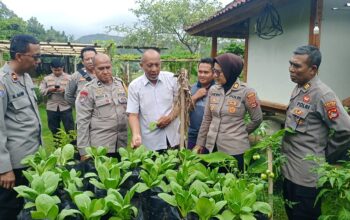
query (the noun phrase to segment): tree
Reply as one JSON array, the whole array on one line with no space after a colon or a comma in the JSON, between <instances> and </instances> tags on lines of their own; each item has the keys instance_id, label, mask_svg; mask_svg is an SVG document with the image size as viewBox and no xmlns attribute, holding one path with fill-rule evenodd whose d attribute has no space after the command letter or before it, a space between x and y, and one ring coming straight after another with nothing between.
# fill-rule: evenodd
<instances>
[{"instance_id":1,"label":"tree","mask_svg":"<svg viewBox=\"0 0 350 220\"><path fill-rule=\"evenodd\" d=\"M31 17L27 22L27 29L29 33L30 34L36 37L38 40L43 41L45 38L45 30L43 25L38 21L36 17Z\"/></svg>"},{"instance_id":2,"label":"tree","mask_svg":"<svg viewBox=\"0 0 350 220\"><path fill-rule=\"evenodd\" d=\"M128 45L139 46L173 47L180 45L186 49L191 53L196 53L198 50L201 44L205 44L208 40L207 38L189 36L183 29L194 23L206 18L215 13L221 5L217 0L136 0L137 7L130 10L134 13L138 20L131 28L124 25L110 26L110 31L115 30L124 33L125 37L123 43Z\"/></svg>"}]
</instances>

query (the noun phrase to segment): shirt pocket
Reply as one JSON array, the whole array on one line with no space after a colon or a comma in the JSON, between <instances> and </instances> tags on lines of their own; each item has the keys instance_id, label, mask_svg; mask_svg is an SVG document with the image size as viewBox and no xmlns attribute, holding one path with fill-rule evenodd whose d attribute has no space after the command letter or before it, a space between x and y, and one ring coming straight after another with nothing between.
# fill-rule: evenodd
<instances>
[{"instance_id":1,"label":"shirt pocket","mask_svg":"<svg viewBox=\"0 0 350 220\"><path fill-rule=\"evenodd\" d=\"M98 113L98 117L101 118L106 118L111 117L115 114L116 110L114 107L112 100L109 98L103 98L105 99L97 100L96 101L96 106Z\"/></svg>"},{"instance_id":2,"label":"shirt pocket","mask_svg":"<svg viewBox=\"0 0 350 220\"><path fill-rule=\"evenodd\" d=\"M306 133L307 132L308 124L307 117L310 112L310 110L299 108L296 107L292 109L292 114L293 118L290 120L294 120L293 126L292 128L297 131L302 133Z\"/></svg>"},{"instance_id":3,"label":"shirt pocket","mask_svg":"<svg viewBox=\"0 0 350 220\"><path fill-rule=\"evenodd\" d=\"M28 96L21 96L23 97L16 98L12 100L12 104L14 108L16 121L17 120L20 121L27 121L31 120L32 115L29 113L32 112L31 107L31 103Z\"/></svg>"}]
</instances>

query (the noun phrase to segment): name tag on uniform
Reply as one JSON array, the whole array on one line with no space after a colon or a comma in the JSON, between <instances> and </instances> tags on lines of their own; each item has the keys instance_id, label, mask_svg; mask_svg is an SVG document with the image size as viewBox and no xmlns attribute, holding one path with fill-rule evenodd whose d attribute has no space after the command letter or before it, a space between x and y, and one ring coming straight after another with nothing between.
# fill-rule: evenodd
<instances>
[{"instance_id":1,"label":"name tag on uniform","mask_svg":"<svg viewBox=\"0 0 350 220\"><path fill-rule=\"evenodd\" d=\"M299 101L297 103L297 107L304 108L302 109L310 110L311 109L311 105L307 103Z\"/></svg>"}]
</instances>

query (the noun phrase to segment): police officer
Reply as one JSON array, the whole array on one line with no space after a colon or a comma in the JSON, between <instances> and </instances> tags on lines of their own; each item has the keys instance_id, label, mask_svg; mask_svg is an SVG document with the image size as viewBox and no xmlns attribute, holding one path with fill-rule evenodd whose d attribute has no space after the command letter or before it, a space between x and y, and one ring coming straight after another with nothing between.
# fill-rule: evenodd
<instances>
[{"instance_id":1,"label":"police officer","mask_svg":"<svg viewBox=\"0 0 350 220\"><path fill-rule=\"evenodd\" d=\"M66 88L65 89L64 97L69 104L73 106L75 102L77 96L81 90L85 85L87 83L93 79L95 78L93 62L92 61L93 58L97 53L94 47L86 47L81 50L80 57L81 57L84 68L81 69L72 74L71 78Z\"/></svg>"},{"instance_id":2,"label":"police officer","mask_svg":"<svg viewBox=\"0 0 350 220\"><path fill-rule=\"evenodd\" d=\"M40 86L40 91L42 95L48 97L46 108L47 111L48 125L53 135L55 135L60 127L61 120L62 121L66 132L74 129L74 124L72 112L72 109L68 102L64 99L64 95L65 89L70 79L70 75L62 71L65 64L58 59L53 59L50 64L52 73L44 78Z\"/></svg>"},{"instance_id":3,"label":"police officer","mask_svg":"<svg viewBox=\"0 0 350 220\"><path fill-rule=\"evenodd\" d=\"M112 76L112 66L110 58L104 54L97 54L94 58L94 69L97 78L87 84L79 93L76 101L77 121L77 130L78 134L77 141L77 146L83 161L87 158L86 155L85 148L89 146L106 146L111 156L115 156L116 154L117 147L126 147L127 143L127 119L126 110L127 98L126 89L122 80Z\"/></svg>"},{"instance_id":4,"label":"police officer","mask_svg":"<svg viewBox=\"0 0 350 220\"><path fill-rule=\"evenodd\" d=\"M13 189L14 186L28 184L22 173L24 166L20 163L23 158L36 152L41 142L41 128L39 114L36 101L36 97L32 80L28 73L36 68L40 61L40 46L38 41L30 35L16 35L11 39L10 46L10 56L11 60L0 69L0 219L16 219L17 215L23 206L23 198L16 198L17 194Z\"/></svg>"},{"instance_id":5,"label":"police officer","mask_svg":"<svg viewBox=\"0 0 350 220\"><path fill-rule=\"evenodd\" d=\"M308 220L317 219L320 214L320 205L314 203L318 192L316 188L317 176L311 169L316 166L315 162L303 159L309 154L323 158L327 157L333 162L339 158L339 155L345 154L350 145L350 119L335 93L326 85L320 80L317 74L321 61L321 54L318 48L311 46L301 46L296 49L290 61L289 71L291 80L297 84L292 93L286 115L285 128L293 129L293 133L286 132L282 144L282 153L288 158L282 168L282 172L285 178L283 185L284 193L284 198L293 204L292 207L286 205L285 208L289 219ZM332 135L329 134L333 130Z\"/></svg>"},{"instance_id":6,"label":"police officer","mask_svg":"<svg viewBox=\"0 0 350 220\"><path fill-rule=\"evenodd\" d=\"M262 111L255 90L249 87L244 83L240 82L238 77L243 69L243 60L238 56L231 53L227 53L219 56L214 59L214 76L217 84L212 86L209 92L203 120L198 134L197 145L202 149L206 149L211 152L214 150L224 152L235 157L238 163L239 170L243 171L243 154L250 146L248 135L254 131L259 126L262 121ZM251 122L245 125L244 116L248 112L251 118Z\"/></svg>"}]
</instances>

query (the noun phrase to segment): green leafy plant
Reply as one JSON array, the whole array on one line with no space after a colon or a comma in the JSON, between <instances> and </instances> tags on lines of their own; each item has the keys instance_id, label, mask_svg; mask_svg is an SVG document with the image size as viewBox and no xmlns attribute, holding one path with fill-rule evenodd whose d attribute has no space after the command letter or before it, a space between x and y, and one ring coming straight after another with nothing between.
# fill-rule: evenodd
<instances>
[{"instance_id":1,"label":"green leafy plant","mask_svg":"<svg viewBox=\"0 0 350 220\"><path fill-rule=\"evenodd\" d=\"M215 216L218 218L223 220L230 219L255 219L254 213L259 212L268 215L272 215L272 210L269 204L261 201L257 201L258 195L264 188L262 184L256 184L248 182L248 180L244 179L238 179L231 174L227 174L225 183L223 189L222 189L225 201L227 201L227 208L222 214Z\"/></svg>"},{"instance_id":2,"label":"green leafy plant","mask_svg":"<svg viewBox=\"0 0 350 220\"><path fill-rule=\"evenodd\" d=\"M317 186L320 190L315 202L321 202L321 211L322 215L320 217L321 220L330 219L328 220L345 219L350 219L350 161L344 161L337 165L332 165L328 163L322 158L318 158L314 156L309 155L305 159L314 161L318 165L314 168L314 172L319 176Z\"/></svg>"},{"instance_id":3,"label":"green leafy plant","mask_svg":"<svg viewBox=\"0 0 350 220\"><path fill-rule=\"evenodd\" d=\"M150 131L153 131L157 129L157 122L150 122L148 127Z\"/></svg>"},{"instance_id":4,"label":"green leafy plant","mask_svg":"<svg viewBox=\"0 0 350 220\"><path fill-rule=\"evenodd\" d=\"M95 159L95 166L97 171L98 179L94 178L90 179L90 181L89 182L98 188L107 190L110 189L117 189L121 184L125 182L128 177L133 173L131 172L123 173L120 167L115 158L100 157ZM85 177L94 177L97 175L93 173L88 173L90 174L85 175Z\"/></svg>"},{"instance_id":5,"label":"green leafy plant","mask_svg":"<svg viewBox=\"0 0 350 220\"><path fill-rule=\"evenodd\" d=\"M141 164L144 159L149 158L153 155L153 153L152 151L148 151L144 146L141 146L135 149L129 148L119 148L119 150L118 151L121 157L121 160L125 162L125 161L129 161L131 164L130 163L130 168L135 168Z\"/></svg>"},{"instance_id":6,"label":"green leafy plant","mask_svg":"<svg viewBox=\"0 0 350 220\"><path fill-rule=\"evenodd\" d=\"M72 209L63 209L60 213L57 204L61 201L57 198L45 194L41 194L36 198L35 202L35 206L36 210L35 211L31 211L31 217L34 219L39 219L58 220L62 220L69 216L75 216L75 214L79 214L79 211Z\"/></svg>"},{"instance_id":7,"label":"green leafy plant","mask_svg":"<svg viewBox=\"0 0 350 220\"><path fill-rule=\"evenodd\" d=\"M33 155L29 155L22 160L21 163L33 169L34 171L35 172L31 172L31 170L23 172L27 179L29 180L30 173L33 174L35 173L40 175L45 172L47 171L51 171L55 170L57 162L57 157L54 155L48 155L44 147L40 146L38 151Z\"/></svg>"},{"instance_id":8,"label":"green leafy plant","mask_svg":"<svg viewBox=\"0 0 350 220\"><path fill-rule=\"evenodd\" d=\"M107 154L107 148L103 147L99 146L101 147L87 147L86 150L87 155L94 159L99 157L106 156Z\"/></svg>"},{"instance_id":9,"label":"green leafy plant","mask_svg":"<svg viewBox=\"0 0 350 220\"><path fill-rule=\"evenodd\" d=\"M106 199L105 197L106 204L111 212L112 212L113 217L110 219L119 220L129 220L133 217L137 216L138 211L136 207L131 204L131 200L139 184L135 184L130 190L126 192L125 196L123 197L118 190L114 189L109 189L107 195Z\"/></svg>"},{"instance_id":10,"label":"green leafy plant","mask_svg":"<svg viewBox=\"0 0 350 220\"><path fill-rule=\"evenodd\" d=\"M71 143L75 140L76 140L77 136L77 131L75 130L71 130L67 132L64 129L60 128L59 128L57 133L54 136L54 142L56 146L63 146L67 145Z\"/></svg>"},{"instance_id":11,"label":"green leafy plant","mask_svg":"<svg viewBox=\"0 0 350 220\"><path fill-rule=\"evenodd\" d=\"M87 220L97 220L99 219L108 212L104 199L95 199L91 200L89 196L84 193L80 194L79 194L74 197L74 201L77 206L79 210L81 215Z\"/></svg>"},{"instance_id":12,"label":"green leafy plant","mask_svg":"<svg viewBox=\"0 0 350 220\"><path fill-rule=\"evenodd\" d=\"M213 167L220 167L224 168L227 172L231 172L234 173L238 172L237 165L237 160L233 157L223 152L213 152L215 153L205 154L199 155L199 158Z\"/></svg>"},{"instance_id":13,"label":"green leafy plant","mask_svg":"<svg viewBox=\"0 0 350 220\"><path fill-rule=\"evenodd\" d=\"M226 204L228 202L224 201L215 202L215 200L211 198L204 198L206 197L196 198L194 196L195 204L194 209L191 211L194 212L198 215L200 220L208 220L213 217L217 215Z\"/></svg>"},{"instance_id":14,"label":"green leafy plant","mask_svg":"<svg viewBox=\"0 0 350 220\"><path fill-rule=\"evenodd\" d=\"M18 196L25 198L31 201L35 201L37 197L41 194L44 194L51 195L56 191L58 184L60 180L59 174L57 174L51 171L47 171L40 175L36 174L27 176L29 177L28 181L30 182L30 187L22 185L13 188L18 194Z\"/></svg>"},{"instance_id":15,"label":"green leafy plant","mask_svg":"<svg viewBox=\"0 0 350 220\"><path fill-rule=\"evenodd\" d=\"M171 191L173 195L172 195L168 193L159 193L158 196L166 202L172 206L177 207L182 217L185 218L188 214L194 207L195 206L195 202L192 196L192 192L189 191L184 189L180 185L175 182L170 182L170 185Z\"/></svg>"},{"instance_id":16,"label":"green leafy plant","mask_svg":"<svg viewBox=\"0 0 350 220\"><path fill-rule=\"evenodd\" d=\"M55 155L57 159L57 165L64 166L71 160L74 159L74 146L70 144L67 144L62 147L57 148L53 153L54 157Z\"/></svg>"}]
</instances>

